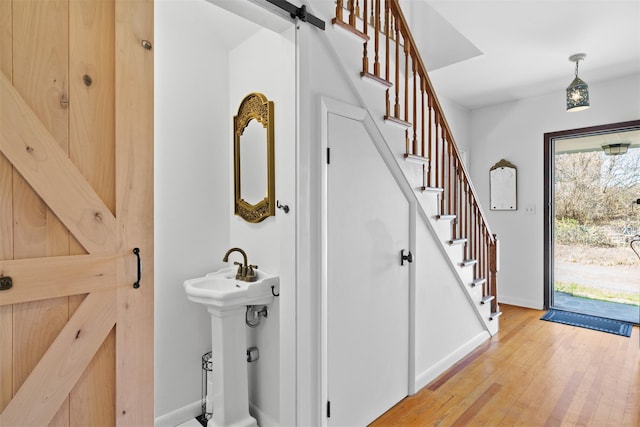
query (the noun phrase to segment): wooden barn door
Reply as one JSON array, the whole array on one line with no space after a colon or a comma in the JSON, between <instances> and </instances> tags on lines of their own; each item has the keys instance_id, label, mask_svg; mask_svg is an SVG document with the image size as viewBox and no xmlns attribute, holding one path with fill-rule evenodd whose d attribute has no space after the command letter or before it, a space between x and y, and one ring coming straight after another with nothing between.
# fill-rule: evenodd
<instances>
[{"instance_id":1,"label":"wooden barn door","mask_svg":"<svg viewBox=\"0 0 640 427\"><path fill-rule=\"evenodd\" d=\"M0 291L0 426L87 426L110 425L153 426L153 0L0 0L0 276L12 280L12 288ZM138 260L132 249L139 248L142 277L138 287Z\"/></svg>"}]
</instances>

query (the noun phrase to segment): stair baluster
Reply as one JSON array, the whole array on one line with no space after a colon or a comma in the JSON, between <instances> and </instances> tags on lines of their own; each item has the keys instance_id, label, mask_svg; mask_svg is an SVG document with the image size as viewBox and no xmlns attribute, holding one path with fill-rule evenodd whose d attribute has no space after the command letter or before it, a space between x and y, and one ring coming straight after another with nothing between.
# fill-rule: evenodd
<instances>
[{"instance_id":1,"label":"stair baluster","mask_svg":"<svg viewBox=\"0 0 640 427\"><path fill-rule=\"evenodd\" d=\"M374 0L349 0L345 9L343 0L337 0L334 23L346 28L363 39L362 77L371 78L386 86L384 119L405 126L405 157L419 156L429 161L422 165L422 187L436 187L444 189L440 195L438 214L444 216L453 215L452 228L453 240L466 238L463 253L464 259L475 259L474 272L475 280L485 279L483 297L491 297L492 318L496 318L499 312L497 302L497 238L490 230L478 201L477 195L461 158L447 122L400 6L398 0ZM373 42L373 55L369 51L369 27L371 27ZM384 55L380 55L380 36L384 36ZM369 73L370 58L373 58L373 73ZM344 10L348 11L348 24L344 22ZM381 77L381 60L384 64L384 77ZM363 10L362 19L356 19L359 15L361 5ZM413 87L410 91L410 77ZM408 127L413 128L410 134Z\"/></svg>"},{"instance_id":2,"label":"stair baluster","mask_svg":"<svg viewBox=\"0 0 640 427\"><path fill-rule=\"evenodd\" d=\"M375 0L375 13L374 20L375 18L374 25L375 30L374 43L374 75L379 78L380 76L379 48L380 30L380 0Z\"/></svg>"}]
</instances>

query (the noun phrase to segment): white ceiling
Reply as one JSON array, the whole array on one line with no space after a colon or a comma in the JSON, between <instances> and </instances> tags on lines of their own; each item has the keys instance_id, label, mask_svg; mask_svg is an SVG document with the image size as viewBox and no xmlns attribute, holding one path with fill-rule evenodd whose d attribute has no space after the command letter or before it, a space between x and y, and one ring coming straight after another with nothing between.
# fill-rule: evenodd
<instances>
[{"instance_id":1,"label":"white ceiling","mask_svg":"<svg viewBox=\"0 0 640 427\"><path fill-rule=\"evenodd\" d=\"M260 9L253 3L248 1L216 0L205 0L215 6L215 13L207 16L208 22L212 31L217 34L216 38L219 42L223 43L228 50L231 50L255 34L262 28L261 24L270 29L272 22L279 19L268 13L264 13L264 9ZM248 19L243 16L249 16L252 19ZM162 1L172 1L170 0L159 0Z\"/></svg>"},{"instance_id":2,"label":"white ceiling","mask_svg":"<svg viewBox=\"0 0 640 427\"><path fill-rule=\"evenodd\" d=\"M640 1L636 0L492 0L401 0L408 7L426 9L419 3L426 2L429 9L453 27L463 37L442 43L442 49L456 51L462 42L461 50L470 51L469 43L481 53L469 55L466 59L429 70L430 76L440 95L470 109L555 91L563 91L573 78L575 65L567 59L571 54L583 52L588 55L580 64L579 76L591 86L600 81L635 74L640 80ZM419 33L420 23L413 19L412 25ZM429 69L429 60L425 59Z\"/></svg>"},{"instance_id":3,"label":"white ceiling","mask_svg":"<svg viewBox=\"0 0 640 427\"><path fill-rule=\"evenodd\" d=\"M587 53L586 59L580 63L580 77L592 87L599 82L618 77L636 75L640 81L640 0L400 0L438 94L470 109L557 91L563 92L573 78L575 65L567 59L574 53ZM260 27L231 13L222 13L214 27L219 28L221 37L230 47L245 39ZM266 2L258 0L207 0L237 13L238 7L246 15L248 10ZM252 18L269 15L257 9Z\"/></svg>"}]
</instances>

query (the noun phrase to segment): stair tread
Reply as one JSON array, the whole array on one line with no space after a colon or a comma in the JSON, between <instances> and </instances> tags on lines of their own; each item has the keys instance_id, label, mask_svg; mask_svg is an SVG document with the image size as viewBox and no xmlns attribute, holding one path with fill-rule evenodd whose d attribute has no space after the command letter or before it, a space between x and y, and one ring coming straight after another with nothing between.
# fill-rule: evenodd
<instances>
[{"instance_id":1,"label":"stair tread","mask_svg":"<svg viewBox=\"0 0 640 427\"><path fill-rule=\"evenodd\" d=\"M371 73L367 72L361 72L360 74L363 79L367 79L379 84L383 87L388 88L389 88L394 85L389 81L381 77Z\"/></svg>"},{"instance_id":2,"label":"stair tread","mask_svg":"<svg viewBox=\"0 0 640 427\"><path fill-rule=\"evenodd\" d=\"M486 278L477 278L471 282L471 287L475 287L483 284L486 282Z\"/></svg>"},{"instance_id":3,"label":"stair tread","mask_svg":"<svg viewBox=\"0 0 640 427\"><path fill-rule=\"evenodd\" d=\"M440 214L442 215L437 215L434 217L438 220L452 220L456 218L456 215L444 215Z\"/></svg>"},{"instance_id":4,"label":"stair tread","mask_svg":"<svg viewBox=\"0 0 640 427\"><path fill-rule=\"evenodd\" d=\"M424 192L434 192L441 193L445 190L443 188L435 187L429 187L423 186L418 188Z\"/></svg>"},{"instance_id":5,"label":"stair tread","mask_svg":"<svg viewBox=\"0 0 640 427\"><path fill-rule=\"evenodd\" d=\"M492 312L489 318L490 321L495 319L502 315L502 312L498 311L496 312Z\"/></svg>"},{"instance_id":6,"label":"stair tread","mask_svg":"<svg viewBox=\"0 0 640 427\"><path fill-rule=\"evenodd\" d=\"M384 117L385 122L387 122L393 124L398 125L404 128L408 128L413 127L411 123L395 117L386 115Z\"/></svg>"},{"instance_id":7,"label":"stair tread","mask_svg":"<svg viewBox=\"0 0 640 427\"><path fill-rule=\"evenodd\" d=\"M425 164L429 164L430 160L429 158L413 154L405 153L403 158L407 161L410 161Z\"/></svg>"},{"instance_id":8,"label":"stair tread","mask_svg":"<svg viewBox=\"0 0 640 427\"><path fill-rule=\"evenodd\" d=\"M460 265L464 267L473 265L477 263L477 260L475 259L466 259L462 261Z\"/></svg>"},{"instance_id":9,"label":"stair tread","mask_svg":"<svg viewBox=\"0 0 640 427\"><path fill-rule=\"evenodd\" d=\"M365 41L369 41L370 37L347 23L342 21L335 18L334 17L331 21L333 25L343 29L349 33L356 36L362 40Z\"/></svg>"},{"instance_id":10,"label":"stair tread","mask_svg":"<svg viewBox=\"0 0 640 427\"><path fill-rule=\"evenodd\" d=\"M452 239L447 241L448 244L451 245L457 245L466 243L469 240L466 238L460 238L458 239Z\"/></svg>"},{"instance_id":11,"label":"stair tread","mask_svg":"<svg viewBox=\"0 0 640 427\"><path fill-rule=\"evenodd\" d=\"M494 297L496 296L491 295L487 295L483 297L481 301L481 304L486 304L486 303L491 301L496 298Z\"/></svg>"}]
</instances>

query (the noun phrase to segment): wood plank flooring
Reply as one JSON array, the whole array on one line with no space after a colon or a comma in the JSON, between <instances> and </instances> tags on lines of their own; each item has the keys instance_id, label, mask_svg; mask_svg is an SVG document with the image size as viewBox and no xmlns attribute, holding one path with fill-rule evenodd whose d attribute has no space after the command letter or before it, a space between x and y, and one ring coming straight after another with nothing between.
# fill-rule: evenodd
<instances>
[{"instance_id":1,"label":"wood plank flooring","mask_svg":"<svg viewBox=\"0 0 640 427\"><path fill-rule=\"evenodd\" d=\"M371 424L375 427L388 426L623 426L640 427L640 329L635 325L631 338L539 320L545 311L502 305L500 332L415 395L407 397Z\"/></svg>"}]
</instances>

